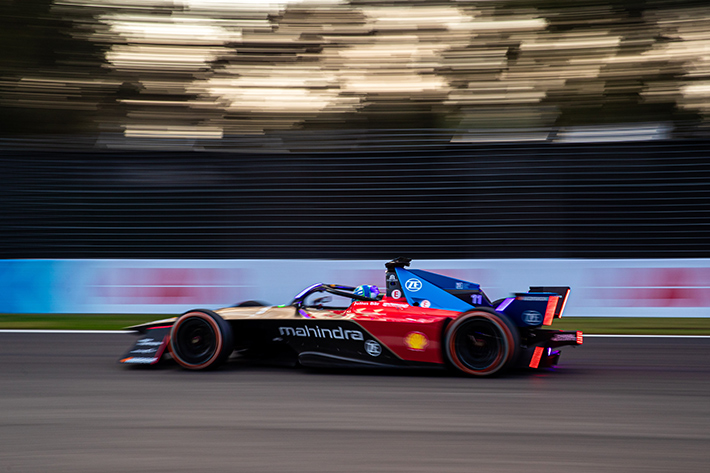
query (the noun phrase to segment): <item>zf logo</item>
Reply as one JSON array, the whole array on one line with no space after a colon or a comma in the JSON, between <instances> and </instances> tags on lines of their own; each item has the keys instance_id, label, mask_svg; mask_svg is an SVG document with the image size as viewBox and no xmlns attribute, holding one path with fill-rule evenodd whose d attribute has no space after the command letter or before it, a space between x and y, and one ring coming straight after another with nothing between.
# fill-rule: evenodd
<instances>
[{"instance_id":1,"label":"zf logo","mask_svg":"<svg viewBox=\"0 0 710 473\"><path fill-rule=\"evenodd\" d=\"M380 355L382 351L382 349L379 343L373 340L367 340L365 343L365 349L368 354L374 357L376 357Z\"/></svg>"},{"instance_id":2,"label":"zf logo","mask_svg":"<svg viewBox=\"0 0 710 473\"><path fill-rule=\"evenodd\" d=\"M527 310L522 313L523 319L526 324L531 325L539 325L543 321L541 313L536 311L531 310Z\"/></svg>"},{"instance_id":3,"label":"zf logo","mask_svg":"<svg viewBox=\"0 0 710 473\"><path fill-rule=\"evenodd\" d=\"M405 286L406 289L411 292L416 292L422 289L422 282L415 278L413 278L406 281Z\"/></svg>"}]
</instances>

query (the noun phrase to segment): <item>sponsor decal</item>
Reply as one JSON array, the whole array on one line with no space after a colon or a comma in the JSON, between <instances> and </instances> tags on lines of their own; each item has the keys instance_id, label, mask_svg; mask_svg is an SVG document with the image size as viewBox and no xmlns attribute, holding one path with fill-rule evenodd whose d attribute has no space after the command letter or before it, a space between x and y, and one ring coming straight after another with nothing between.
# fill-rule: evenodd
<instances>
[{"instance_id":1,"label":"sponsor decal","mask_svg":"<svg viewBox=\"0 0 710 473\"><path fill-rule=\"evenodd\" d=\"M431 304L429 300L422 300L420 303L420 307L424 308L428 308L432 305Z\"/></svg>"},{"instance_id":2,"label":"sponsor decal","mask_svg":"<svg viewBox=\"0 0 710 473\"><path fill-rule=\"evenodd\" d=\"M393 290L391 294L394 299L400 299L402 296L402 294L400 290L396 289L394 290Z\"/></svg>"},{"instance_id":3,"label":"sponsor decal","mask_svg":"<svg viewBox=\"0 0 710 473\"><path fill-rule=\"evenodd\" d=\"M159 359L156 357L151 357L153 358L145 357L130 357L121 360L120 359L121 363L136 364L151 364L157 361Z\"/></svg>"},{"instance_id":4,"label":"sponsor decal","mask_svg":"<svg viewBox=\"0 0 710 473\"><path fill-rule=\"evenodd\" d=\"M158 346L162 345L163 341L156 341L155 339L149 338L145 338L138 340L136 343L137 346Z\"/></svg>"},{"instance_id":5,"label":"sponsor decal","mask_svg":"<svg viewBox=\"0 0 710 473\"><path fill-rule=\"evenodd\" d=\"M319 326L287 327L283 327L279 327L279 334L283 336L302 337L325 338L345 340L364 340L363 333L357 330L344 330L341 326L333 329L321 328Z\"/></svg>"},{"instance_id":6,"label":"sponsor decal","mask_svg":"<svg viewBox=\"0 0 710 473\"><path fill-rule=\"evenodd\" d=\"M365 343L365 351L370 355L374 357L376 357L380 355L382 351L381 345L377 342L373 340L367 340Z\"/></svg>"},{"instance_id":7,"label":"sponsor decal","mask_svg":"<svg viewBox=\"0 0 710 473\"><path fill-rule=\"evenodd\" d=\"M135 349L130 352L132 354L152 354L157 352L159 348L155 347L153 348L139 349Z\"/></svg>"},{"instance_id":8,"label":"sponsor decal","mask_svg":"<svg viewBox=\"0 0 710 473\"><path fill-rule=\"evenodd\" d=\"M464 285L463 282L456 282L455 284L455 288L458 289L464 289Z\"/></svg>"},{"instance_id":9,"label":"sponsor decal","mask_svg":"<svg viewBox=\"0 0 710 473\"><path fill-rule=\"evenodd\" d=\"M553 341L572 341L577 342L577 334L575 333L565 333L561 334L556 334L550 339Z\"/></svg>"},{"instance_id":10,"label":"sponsor decal","mask_svg":"<svg viewBox=\"0 0 710 473\"><path fill-rule=\"evenodd\" d=\"M550 297L544 296L520 296L516 299L524 301L530 301L543 302L541 301L547 302L549 298Z\"/></svg>"},{"instance_id":11,"label":"sponsor decal","mask_svg":"<svg viewBox=\"0 0 710 473\"><path fill-rule=\"evenodd\" d=\"M526 324L531 325L538 325L542 323L542 315L540 312L532 310L527 310L522 313L523 320Z\"/></svg>"},{"instance_id":12,"label":"sponsor decal","mask_svg":"<svg viewBox=\"0 0 710 473\"><path fill-rule=\"evenodd\" d=\"M411 350L418 351L424 351L428 345L428 339L424 333L418 332L410 332L405 338L405 343L407 347Z\"/></svg>"},{"instance_id":13,"label":"sponsor decal","mask_svg":"<svg viewBox=\"0 0 710 473\"><path fill-rule=\"evenodd\" d=\"M407 308L410 306L408 304L404 303L381 303L382 306L387 307L392 307L402 309ZM376 303L374 304L378 304L380 303Z\"/></svg>"},{"instance_id":14,"label":"sponsor decal","mask_svg":"<svg viewBox=\"0 0 710 473\"><path fill-rule=\"evenodd\" d=\"M413 292L417 292L422 289L423 285L421 281L419 279L415 278L410 278L412 279L407 280L405 284L405 287L408 291Z\"/></svg>"},{"instance_id":15,"label":"sponsor decal","mask_svg":"<svg viewBox=\"0 0 710 473\"><path fill-rule=\"evenodd\" d=\"M375 301L369 302L371 301L356 301L353 305L360 306L387 307L401 308L406 308L411 307L406 303L395 303ZM365 307L359 307L354 310L365 310Z\"/></svg>"},{"instance_id":16,"label":"sponsor decal","mask_svg":"<svg viewBox=\"0 0 710 473\"><path fill-rule=\"evenodd\" d=\"M388 278L388 282L389 281L391 282L396 281L396 276L394 274L390 274Z\"/></svg>"}]
</instances>

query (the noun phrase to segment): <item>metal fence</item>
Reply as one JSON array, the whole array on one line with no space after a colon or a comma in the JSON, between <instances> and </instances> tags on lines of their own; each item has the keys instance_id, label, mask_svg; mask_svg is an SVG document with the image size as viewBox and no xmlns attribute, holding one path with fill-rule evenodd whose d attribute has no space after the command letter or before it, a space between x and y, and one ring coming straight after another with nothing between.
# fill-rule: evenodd
<instances>
[{"instance_id":1,"label":"metal fence","mask_svg":"<svg viewBox=\"0 0 710 473\"><path fill-rule=\"evenodd\" d=\"M710 258L710 141L696 140L676 141L664 140L610 143L474 143L440 134L348 134L292 134L270 139L234 139L233 145L210 151L209 143L171 142L172 150L166 149L166 142L154 142L156 150L133 150L129 144L104 137L76 151L53 141L34 142L34 150L9 141L0 143L1 220L0 258L302 258L381 259L404 255L419 258Z\"/></svg>"}]
</instances>

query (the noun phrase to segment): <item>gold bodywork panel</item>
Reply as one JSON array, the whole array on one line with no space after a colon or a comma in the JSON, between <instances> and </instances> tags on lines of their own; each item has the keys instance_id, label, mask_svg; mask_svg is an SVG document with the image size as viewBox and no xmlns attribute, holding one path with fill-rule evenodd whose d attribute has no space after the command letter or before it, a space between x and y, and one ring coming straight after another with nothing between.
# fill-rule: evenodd
<instances>
[{"instance_id":1,"label":"gold bodywork panel","mask_svg":"<svg viewBox=\"0 0 710 473\"><path fill-rule=\"evenodd\" d=\"M281 307L271 306L266 306L262 307L234 307L219 309L214 311L226 320L255 319L302 319L306 318L321 319L331 319L335 318L340 319L344 318L345 310L334 310L309 308L298 310L292 306Z\"/></svg>"},{"instance_id":2,"label":"gold bodywork panel","mask_svg":"<svg viewBox=\"0 0 710 473\"><path fill-rule=\"evenodd\" d=\"M274 306L257 306L255 307L230 307L218 309L214 311L227 321L234 320L277 319L292 319L296 320L311 319L344 319L351 318L353 314L349 313L345 310L322 309L308 308L298 310L293 306L280 307ZM126 330L139 330L161 323L171 324L175 322L178 317L173 317L129 327Z\"/></svg>"}]
</instances>

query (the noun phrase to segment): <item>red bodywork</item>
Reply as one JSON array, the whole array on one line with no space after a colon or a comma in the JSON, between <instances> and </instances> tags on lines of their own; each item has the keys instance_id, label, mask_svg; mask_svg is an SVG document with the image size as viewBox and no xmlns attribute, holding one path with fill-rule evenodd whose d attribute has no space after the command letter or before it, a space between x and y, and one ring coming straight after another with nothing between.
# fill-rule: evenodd
<instances>
[{"instance_id":1,"label":"red bodywork","mask_svg":"<svg viewBox=\"0 0 710 473\"><path fill-rule=\"evenodd\" d=\"M441 364L445 362L442 346L442 335L445 327L451 319L455 318L459 313L454 311L417 307L385 297L382 301L371 302L361 301L354 302L345 312L345 317L355 321L378 339L400 358L410 361L434 363Z\"/></svg>"}]
</instances>

